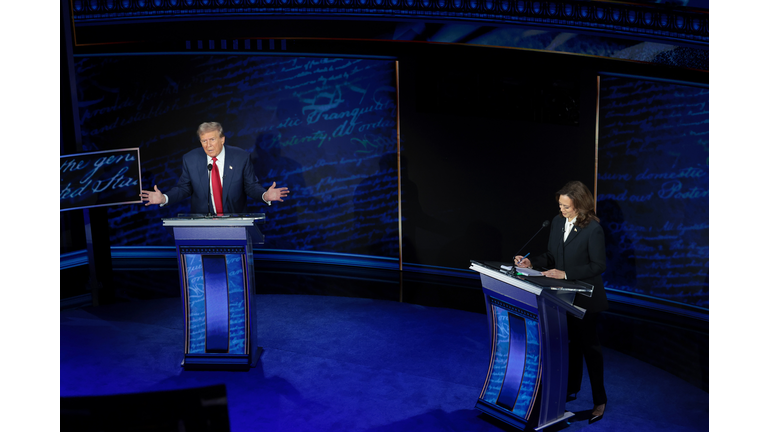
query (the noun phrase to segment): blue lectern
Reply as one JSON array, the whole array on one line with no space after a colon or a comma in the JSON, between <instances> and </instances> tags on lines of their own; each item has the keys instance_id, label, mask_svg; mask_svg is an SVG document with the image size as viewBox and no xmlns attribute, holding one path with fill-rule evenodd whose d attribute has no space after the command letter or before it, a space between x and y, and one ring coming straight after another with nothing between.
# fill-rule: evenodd
<instances>
[{"instance_id":1,"label":"blue lectern","mask_svg":"<svg viewBox=\"0 0 768 432\"><path fill-rule=\"evenodd\" d=\"M559 286L542 286L526 278L490 265L473 261L470 268L480 273L486 305L491 343L491 354L489 370L480 396L476 404L477 409L520 429L530 427L539 430L573 416L573 413L565 411L568 371L568 340L566 320L566 312L582 319L586 310L572 304L576 293L591 295L591 286L564 282Z\"/></svg>"},{"instance_id":2,"label":"blue lectern","mask_svg":"<svg viewBox=\"0 0 768 432\"><path fill-rule=\"evenodd\" d=\"M262 350L257 344L256 323L256 306L254 302L254 282L252 245L264 243L264 237L256 225L265 221L264 213L243 215L226 215L222 217L207 217L200 215L181 215L175 218L165 218L162 223L174 236L178 260L184 323L184 359L181 365L186 369L248 369L256 365Z\"/></svg>"}]
</instances>

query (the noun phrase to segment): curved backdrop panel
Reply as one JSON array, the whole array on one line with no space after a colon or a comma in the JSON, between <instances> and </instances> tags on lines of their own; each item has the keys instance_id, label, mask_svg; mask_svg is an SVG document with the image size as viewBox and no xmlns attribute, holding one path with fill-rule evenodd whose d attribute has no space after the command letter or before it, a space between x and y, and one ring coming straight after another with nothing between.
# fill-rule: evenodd
<instances>
[{"instance_id":1,"label":"curved backdrop panel","mask_svg":"<svg viewBox=\"0 0 768 432\"><path fill-rule=\"evenodd\" d=\"M195 132L199 124L206 121L221 122L228 144L249 151L260 183L266 188L274 182L291 190L288 200L268 206L255 200L248 200L248 212L266 212L267 247L398 257L398 223L396 81L395 61L375 59L278 57L213 55L131 55L77 56L75 60L81 130L84 152L138 146L142 156L142 183L146 189L156 185L163 192L173 187L181 174L182 155L200 146ZM173 245L172 236L163 228L159 219L189 212L189 200L163 207L136 205L109 208L112 246Z\"/></svg>"},{"instance_id":2,"label":"curved backdrop panel","mask_svg":"<svg viewBox=\"0 0 768 432\"><path fill-rule=\"evenodd\" d=\"M323 254L392 260L399 258L397 97L396 62L386 59L339 58L205 54L75 56L75 64L83 151L96 151L135 147L141 150L142 186L168 190L179 180L182 154L200 146L195 130L202 121L218 121L223 125L228 145L249 150L261 184L287 186L292 192L287 200L269 207L250 199L248 211L266 213L266 249ZM577 124L538 123L517 117L489 118L481 102L469 97L456 101L461 110L445 116L443 99L427 104L433 95L419 78L434 70L411 64L403 69L403 90L411 99L402 106L404 131L410 145L402 155L403 260L409 265L466 273L469 259L509 261L534 232L557 211L551 194L567 180L578 179L590 184L594 178L594 116L580 110ZM610 291L635 299L671 302L705 311L708 307L708 88L632 77L602 76L600 92L597 205L605 229L609 264L604 277ZM189 212L189 200L161 208L137 204L108 207L112 246L170 246L174 243L159 219ZM451 78L436 94L465 94L472 81ZM531 178L534 192L522 202L510 193L516 180ZM594 88L594 81L572 78L576 103ZM547 167L541 156L554 154L558 175L541 175ZM535 253L547 239L543 234L528 246ZM471 195L478 185L484 186L480 195Z\"/></svg>"},{"instance_id":3,"label":"curved backdrop panel","mask_svg":"<svg viewBox=\"0 0 768 432\"><path fill-rule=\"evenodd\" d=\"M606 287L631 293L637 293L705 308L709 306L709 94L708 88L627 77L605 76L600 82L599 148L598 152L597 211L605 230L608 267L604 275Z\"/></svg>"}]
</instances>

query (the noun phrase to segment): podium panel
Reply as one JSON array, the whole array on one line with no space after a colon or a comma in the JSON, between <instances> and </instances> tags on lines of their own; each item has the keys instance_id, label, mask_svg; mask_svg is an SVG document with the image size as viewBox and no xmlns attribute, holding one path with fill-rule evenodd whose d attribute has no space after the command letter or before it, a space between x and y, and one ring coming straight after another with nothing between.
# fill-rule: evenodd
<instances>
[{"instance_id":1,"label":"podium panel","mask_svg":"<svg viewBox=\"0 0 768 432\"><path fill-rule=\"evenodd\" d=\"M489 371L489 375L480 397L483 402L501 407L522 421L527 421L531 413L538 388L538 378L541 367L540 360L541 356L540 335L538 318L535 314L514 306L497 298L489 297L493 322L492 353L493 358Z\"/></svg>"},{"instance_id":2,"label":"podium panel","mask_svg":"<svg viewBox=\"0 0 768 432\"><path fill-rule=\"evenodd\" d=\"M480 263L473 263L470 268L480 273L487 310L491 348L489 368L483 388L475 408L522 430L529 427L539 430L575 415L564 410L567 388L568 356L566 312L582 319L585 310L572 305L574 293L555 293L545 288Z\"/></svg>"},{"instance_id":3,"label":"podium panel","mask_svg":"<svg viewBox=\"0 0 768 432\"><path fill-rule=\"evenodd\" d=\"M163 219L164 225L173 233L177 250L184 319L184 358L182 365L187 369L247 369L256 365L262 349L257 345L256 322L256 308L253 302L254 284L252 246L263 242L263 236L255 224L264 222L262 214L224 218L184 217Z\"/></svg>"}]
</instances>

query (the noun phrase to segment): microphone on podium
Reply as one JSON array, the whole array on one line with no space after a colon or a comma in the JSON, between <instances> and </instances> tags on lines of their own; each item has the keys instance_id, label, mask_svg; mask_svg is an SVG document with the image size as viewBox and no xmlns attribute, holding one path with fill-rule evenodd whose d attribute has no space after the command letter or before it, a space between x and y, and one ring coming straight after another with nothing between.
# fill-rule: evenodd
<instances>
[{"instance_id":1,"label":"microphone on podium","mask_svg":"<svg viewBox=\"0 0 768 432\"><path fill-rule=\"evenodd\" d=\"M211 208L211 190L210 192L211 174L213 166L213 165L214 164L210 163L207 165L208 175L208 184L207 203L208 212L207 217L210 218L212 217Z\"/></svg>"},{"instance_id":2,"label":"microphone on podium","mask_svg":"<svg viewBox=\"0 0 768 432\"><path fill-rule=\"evenodd\" d=\"M550 221L549 220L545 220L542 224L541 228L533 235L519 251L515 254L513 255L516 256L520 254L520 253L531 240L536 237L541 230L546 227L550 225Z\"/></svg>"}]
</instances>

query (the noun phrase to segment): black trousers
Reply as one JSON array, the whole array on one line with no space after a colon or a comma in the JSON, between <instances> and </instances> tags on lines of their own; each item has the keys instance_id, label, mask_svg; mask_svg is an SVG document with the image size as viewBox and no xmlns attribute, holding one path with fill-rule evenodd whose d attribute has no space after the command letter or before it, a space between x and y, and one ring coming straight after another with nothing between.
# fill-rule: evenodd
<instances>
[{"instance_id":1,"label":"black trousers","mask_svg":"<svg viewBox=\"0 0 768 432\"><path fill-rule=\"evenodd\" d=\"M568 394L577 394L581 387L584 360L586 364L592 389L592 396L594 405L600 405L607 402L607 398L604 385L604 365L602 351L599 340L597 328L599 313L593 313L587 312L582 320L569 315L567 317L569 340L569 355Z\"/></svg>"}]
</instances>

